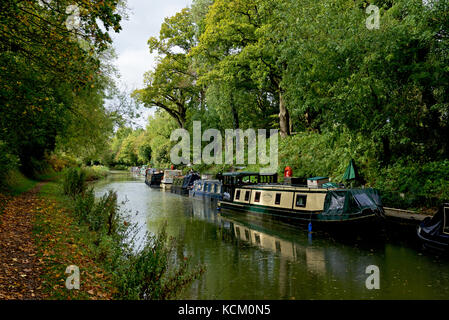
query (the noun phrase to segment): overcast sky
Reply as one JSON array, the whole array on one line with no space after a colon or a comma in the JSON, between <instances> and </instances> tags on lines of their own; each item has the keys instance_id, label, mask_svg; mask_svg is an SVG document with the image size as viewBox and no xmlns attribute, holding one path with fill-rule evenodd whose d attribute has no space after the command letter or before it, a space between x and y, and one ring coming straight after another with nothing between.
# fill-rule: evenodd
<instances>
[{"instance_id":1,"label":"overcast sky","mask_svg":"<svg viewBox=\"0 0 449 320\"><path fill-rule=\"evenodd\" d=\"M150 54L147 42L151 36L158 36L161 25L165 17L173 16L183 8L191 5L192 0L127 0L129 9L130 7L129 19L122 22L122 29L119 34L112 34L113 44L116 50L118 57L115 63L121 76L119 83L120 86L125 88L130 92L135 89L143 87L143 74L154 67L154 56ZM146 123L146 118L149 113L147 110L143 115L145 117L138 122L144 126Z\"/></svg>"}]
</instances>

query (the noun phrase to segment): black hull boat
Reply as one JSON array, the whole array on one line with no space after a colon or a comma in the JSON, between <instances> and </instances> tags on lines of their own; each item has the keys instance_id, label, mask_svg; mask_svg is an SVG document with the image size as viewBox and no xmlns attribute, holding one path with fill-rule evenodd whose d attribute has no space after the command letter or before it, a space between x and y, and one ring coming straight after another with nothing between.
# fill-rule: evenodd
<instances>
[{"instance_id":1,"label":"black hull boat","mask_svg":"<svg viewBox=\"0 0 449 320\"><path fill-rule=\"evenodd\" d=\"M154 188L160 188L161 181L163 177L164 174L161 172L153 172L147 171L145 177L145 182L149 187Z\"/></svg>"},{"instance_id":2,"label":"black hull boat","mask_svg":"<svg viewBox=\"0 0 449 320\"><path fill-rule=\"evenodd\" d=\"M171 193L173 193L183 195L189 195L189 190L193 189L194 182L200 179L200 176L196 173L190 173L185 176L181 176L173 178L173 183L171 187Z\"/></svg>"},{"instance_id":3,"label":"black hull boat","mask_svg":"<svg viewBox=\"0 0 449 320\"><path fill-rule=\"evenodd\" d=\"M445 203L440 206L437 212L432 218L428 217L423 220L420 224L417 229L417 234L419 238L423 244L426 248L434 249L448 253L449 253L449 203Z\"/></svg>"},{"instance_id":4,"label":"black hull boat","mask_svg":"<svg viewBox=\"0 0 449 320\"><path fill-rule=\"evenodd\" d=\"M300 187L271 184L259 184L236 187L230 195L219 202L220 211L238 211L282 221L293 224L314 226L324 230L348 230L361 229L374 231L379 230L379 226L383 219L384 213L379 192L375 189L368 188L364 189L346 189L332 188L334 189Z\"/></svg>"}]
</instances>

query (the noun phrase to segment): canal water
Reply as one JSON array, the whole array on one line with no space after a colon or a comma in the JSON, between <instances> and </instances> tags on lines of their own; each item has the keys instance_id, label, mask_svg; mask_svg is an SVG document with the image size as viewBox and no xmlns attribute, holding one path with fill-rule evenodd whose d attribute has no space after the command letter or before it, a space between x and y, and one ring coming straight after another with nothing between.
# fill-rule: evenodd
<instances>
[{"instance_id":1,"label":"canal water","mask_svg":"<svg viewBox=\"0 0 449 320\"><path fill-rule=\"evenodd\" d=\"M258 219L242 213L217 214L216 203L209 199L194 199L147 187L142 177L137 177L127 173L113 173L106 179L95 183L96 196L101 196L111 189L116 190L124 208L132 211L132 219L140 225L143 229L156 234L163 224L167 222L167 232L182 244L184 254L190 256L194 263L205 264L207 269L204 275L183 292L181 299L449 299L449 259L423 250L413 240L395 241L382 239L345 241L323 234L309 233L305 230L277 222ZM366 282L371 273L367 273L367 267L373 265L379 268L380 288L368 290Z\"/></svg>"}]
</instances>

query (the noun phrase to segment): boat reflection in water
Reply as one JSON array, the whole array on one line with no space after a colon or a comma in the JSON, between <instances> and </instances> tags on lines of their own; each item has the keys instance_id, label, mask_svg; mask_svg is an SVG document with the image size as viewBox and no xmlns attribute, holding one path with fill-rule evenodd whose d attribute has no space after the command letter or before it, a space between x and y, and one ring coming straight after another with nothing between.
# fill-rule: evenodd
<instances>
[{"instance_id":1,"label":"boat reflection in water","mask_svg":"<svg viewBox=\"0 0 449 320\"><path fill-rule=\"evenodd\" d=\"M372 255L363 254L354 260L353 255L358 248L336 245L332 239L321 238L321 234L314 240L312 234L302 229L296 229L273 221L268 223L262 219L256 219L250 216L242 217L241 213L231 214L227 211L226 214L217 213L217 199L204 198L206 199L192 199L192 210L195 217L217 224L222 232L222 239L227 242L233 241L240 245L256 248L269 255L264 259L272 258L279 260L286 269L289 262L299 263L304 265L308 271L318 275L332 274L340 278L348 278L348 269L363 277L366 266L374 263ZM355 265L348 265L344 262L353 261ZM280 276L286 274L281 271Z\"/></svg>"},{"instance_id":2,"label":"boat reflection in water","mask_svg":"<svg viewBox=\"0 0 449 320\"><path fill-rule=\"evenodd\" d=\"M261 231L253 229L240 223L230 220L233 226L234 236L238 239L263 250L267 250L275 253L279 256L286 259L294 261L298 261L300 260L305 262L309 270L324 274L326 271L325 257L324 252L321 248L307 247L294 242L288 241ZM227 218L221 218L225 220Z\"/></svg>"}]
</instances>

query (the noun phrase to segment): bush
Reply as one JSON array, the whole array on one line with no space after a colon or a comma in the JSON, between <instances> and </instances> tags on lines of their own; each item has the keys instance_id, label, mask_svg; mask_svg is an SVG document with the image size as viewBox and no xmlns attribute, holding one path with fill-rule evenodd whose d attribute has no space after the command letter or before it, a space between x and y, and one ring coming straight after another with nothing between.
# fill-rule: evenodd
<instances>
[{"instance_id":1,"label":"bush","mask_svg":"<svg viewBox=\"0 0 449 320\"><path fill-rule=\"evenodd\" d=\"M368 181L373 172L377 169L377 163L373 162L375 149L372 143L365 140L361 135L353 135L344 131L340 133L335 133L325 132L321 133L311 132L303 132L279 140L279 167L278 174L282 178L284 168L289 165L293 170L293 176L305 178L317 176L328 176L335 182L341 182L346 168L351 158L355 160L357 166L361 177Z\"/></svg>"},{"instance_id":2,"label":"bush","mask_svg":"<svg viewBox=\"0 0 449 320\"><path fill-rule=\"evenodd\" d=\"M119 298L125 299L158 300L176 298L180 292L192 282L203 274L205 270L204 266L198 266L192 270L190 267L190 261L188 257L181 256L177 256L177 244L175 239L167 236L166 229L166 224L164 224L158 235L147 236L145 244L142 249L136 252L129 245L126 255L126 261L122 261L119 267L120 272L116 273L116 280L118 284L119 292Z\"/></svg>"},{"instance_id":3,"label":"bush","mask_svg":"<svg viewBox=\"0 0 449 320\"><path fill-rule=\"evenodd\" d=\"M385 206L392 206L398 208L412 208L433 207L438 206L440 202L449 200L449 182L447 178L449 175L449 160L431 162L420 164L415 162L407 163L397 163L379 172L376 187L382 191L382 197Z\"/></svg>"},{"instance_id":4,"label":"bush","mask_svg":"<svg viewBox=\"0 0 449 320\"><path fill-rule=\"evenodd\" d=\"M64 157L60 155L52 154L50 155L46 155L46 161L51 167L55 172L60 172L64 169L72 165L72 166L75 165L75 161L71 159L68 157Z\"/></svg>"},{"instance_id":5,"label":"bush","mask_svg":"<svg viewBox=\"0 0 449 320\"><path fill-rule=\"evenodd\" d=\"M117 221L118 216L117 213L118 209L116 192L111 190L96 202L95 201L95 195L93 189L91 188L85 192L75 196L75 205L74 212L80 222L87 223L91 230L109 235L116 231Z\"/></svg>"},{"instance_id":6,"label":"bush","mask_svg":"<svg viewBox=\"0 0 449 320\"><path fill-rule=\"evenodd\" d=\"M8 172L18 167L19 163L19 158L11 153L10 153L9 149L6 143L1 140L0 141L0 184L2 183L6 176Z\"/></svg>"},{"instance_id":7,"label":"bush","mask_svg":"<svg viewBox=\"0 0 449 320\"><path fill-rule=\"evenodd\" d=\"M95 166L83 167L83 171L85 172L86 176L86 181L91 181L106 177L107 176L109 172L109 168L104 166L96 165Z\"/></svg>"},{"instance_id":8,"label":"bush","mask_svg":"<svg viewBox=\"0 0 449 320\"><path fill-rule=\"evenodd\" d=\"M84 194L87 188L86 181L86 175L84 171L78 168L68 168L65 172L63 178L63 190L64 194L68 195L73 198L80 194Z\"/></svg>"},{"instance_id":9,"label":"bush","mask_svg":"<svg viewBox=\"0 0 449 320\"><path fill-rule=\"evenodd\" d=\"M117 170L128 170L129 168L129 166L120 164L116 164L118 165L114 165L112 168L112 169Z\"/></svg>"},{"instance_id":10,"label":"bush","mask_svg":"<svg viewBox=\"0 0 449 320\"><path fill-rule=\"evenodd\" d=\"M79 194L75 196L74 201L74 212L80 222L85 222L86 224L89 220L88 216L89 217L95 206L95 195L92 189L88 189L84 194Z\"/></svg>"},{"instance_id":11,"label":"bush","mask_svg":"<svg viewBox=\"0 0 449 320\"><path fill-rule=\"evenodd\" d=\"M117 193L111 190L103 196L95 206L88 217L88 222L92 229L92 230L99 231L108 235L112 235L112 233L116 231L117 222L118 218L117 211L118 213Z\"/></svg>"}]
</instances>

